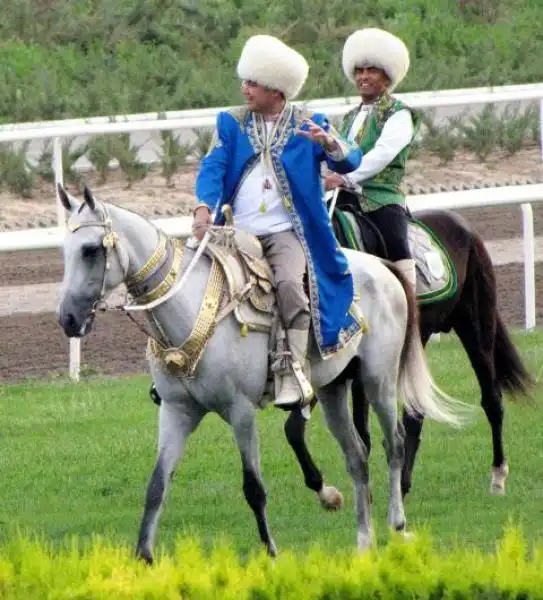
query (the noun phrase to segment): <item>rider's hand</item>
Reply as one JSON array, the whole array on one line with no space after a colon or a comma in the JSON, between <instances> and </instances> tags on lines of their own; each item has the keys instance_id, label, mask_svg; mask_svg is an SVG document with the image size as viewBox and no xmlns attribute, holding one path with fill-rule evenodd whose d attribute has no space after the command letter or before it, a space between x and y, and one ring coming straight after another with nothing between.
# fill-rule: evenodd
<instances>
[{"instance_id":1,"label":"rider's hand","mask_svg":"<svg viewBox=\"0 0 543 600\"><path fill-rule=\"evenodd\" d=\"M345 181L342 175L337 174L332 172L327 174L324 178L324 186L326 191L333 190L339 187L345 187Z\"/></svg>"},{"instance_id":2,"label":"rider's hand","mask_svg":"<svg viewBox=\"0 0 543 600\"><path fill-rule=\"evenodd\" d=\"M211 223L211 213L209 209L205 206L199 206L194 212L194 218L192 226L192 231L194 236L199 240L203 238L208 228Z\"/></svg>"},{"instance_id":3,"label":"rider's hand","mask_svg":"<svg viewBox=\"0 0 543 600\"><path fill-rule=\"evenodd\" d=\"M297 131L298 134L309 139L314 142L321 144L327 152L332 152L338 149L337 141L331 136L321 127L312 121L308 119L303 121L300 127Z\"/></svg>"}]
</instances>

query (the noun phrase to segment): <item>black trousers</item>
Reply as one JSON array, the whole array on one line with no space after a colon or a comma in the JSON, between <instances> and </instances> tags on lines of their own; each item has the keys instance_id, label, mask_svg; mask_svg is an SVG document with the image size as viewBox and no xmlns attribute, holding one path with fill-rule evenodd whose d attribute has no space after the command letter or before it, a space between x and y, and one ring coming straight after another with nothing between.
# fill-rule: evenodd
<instances>
[{"instance_id":1,"label":"black trousers","mask_svg":"<svg viewBox=\"0 0 543 600\"><path fill-rule=\"evenodd\" d=\"M404 207L395 204L386 205L376 210L364 213L364 216L370 220L380 232L386 245L388 253L388 259L394 262L397 261L412 258L407 238L408 217Z\"/></svg>"}]
</instances>

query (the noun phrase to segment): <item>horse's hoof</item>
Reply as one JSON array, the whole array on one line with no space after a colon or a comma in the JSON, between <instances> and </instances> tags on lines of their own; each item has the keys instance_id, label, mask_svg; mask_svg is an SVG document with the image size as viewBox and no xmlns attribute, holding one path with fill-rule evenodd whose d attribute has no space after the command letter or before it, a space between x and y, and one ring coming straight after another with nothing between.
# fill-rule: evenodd
<instances>
[{"instance_id":1,"label":"horse's hoof","mask_svg":"<svg viewBox=\"0 0 543 600\"><path fill-rule=\"evenodd\" d=\"M318 493L318 494L322 507L327 510L334 511L343 508L344 500L343 495L335 487L331 486L323 485L322 489Z\"/></svg>"},{"instance_id":2,"label":"horse's hoof","mask_svg":"<svg viewBox=\"0 0 543 600\"><path fill-rule=\"evenodd\" d=\"M152 555L150 551L146 550L147 549L138 548L136 552L136 557L144 562L148 565L150 566L153 564L154 560Z\"/></svg>"},{"instance_id":3,"label":"horse's hoof","mask_svg":"<svg viewBox=\"0 0 543 600\"><path fill-rule=\"evenodd\" d=\"M402 521L396 525L393 526L394 531L399 534L404 534L406 531L406 521L404 520Z\"/></svg>"},{"instance_id":4,"label":"horse's hoof","mask_svg":"<svg viewBox=\"0 0 543 600\"><path fill-rule=\"evenodd\" d=\"M509 473L509 468L506 462L499 467L492 467L492 476L490 490L490 495L505 495L505 484L507 477Z\"/></svg>"},{"instance_id":5,"label":"horse's hoof","mask_svg":"<svg viewBox=\"0 0 543 600\"><path fill-rule=\"evenodd\" d=\"M490 494L492 495L501 496L505 496L505 486L504 484L498 485L493 482L491 485L490 490Z\"/></svg>"}]
</instances>

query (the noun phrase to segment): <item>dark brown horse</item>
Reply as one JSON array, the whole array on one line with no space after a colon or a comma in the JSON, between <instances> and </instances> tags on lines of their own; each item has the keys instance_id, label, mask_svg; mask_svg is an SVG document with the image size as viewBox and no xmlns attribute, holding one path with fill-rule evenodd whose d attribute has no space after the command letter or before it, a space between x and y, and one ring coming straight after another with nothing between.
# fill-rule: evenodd
<instances>
[{"instance_id":1,"label":"dark brown horse","mask_svg":"<svg viewBox=\"0 0 543 600\"><path fill-rule=\"evenodd\" d=\"M481 391L481 403L490 425L493 449L491 493L504 494L509 465L504 452L502 428L504 413L502 399L503 393L526 396L532 380L508 334L497 307L496 279L491 259L481 238L462 217L450 211L432 210L417 213L416 218L432 230L448 252L456 267L458 282L455 294L446 300L420 306L420 326L423 345L435 333L455 331L465 349L478 380ZM292 411L285 424L286 436L296 455L304 474L306 485L322 497L323 479L306 446L304 436L306 423L300 411ZM403 412L403 423L405 430L405 459L402 477L402 490L404 495L410 491L416 454L420 446L423 418L414 418ZM357 429L369 452L371 447L368 423L369 404L362 390L353 382L352 389L353 415ZM333 225L341 245L349 245L346 239L342 240L336 220ZM369 246L376 254L380 254L378 239L374 244L370 239Z\"/></svg>"}]
</instances>

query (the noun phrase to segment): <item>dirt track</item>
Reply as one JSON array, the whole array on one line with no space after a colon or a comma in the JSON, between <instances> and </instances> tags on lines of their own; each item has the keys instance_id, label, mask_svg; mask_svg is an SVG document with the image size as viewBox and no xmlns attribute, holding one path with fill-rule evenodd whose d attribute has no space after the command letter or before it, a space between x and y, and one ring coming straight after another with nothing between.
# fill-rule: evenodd
<instances>
[{"instance_id":1,"label":"dirt track","mask_svg":"<svg viewBox=\"0 0 543 600\"><path fill-rule=\"evenodd\" d=\"M57 324L54 313L20 313L0 317L0 338L2 346L0 357L0 382L16 381L28 377L41 377L67 372L69 344ZM145 371L145 336L124 316L116 314L101 314L96 320L92 334L82 342L82 363L85 372L95 372L111 374ZM62 273L62 260L58 251L28 252L9 255L0 255L0 271L3 285L19 285L61 281ZM508 326L521 326L524 322L523 267L519 262L497 267L500 307ZM503 239L504 230L500 225L508 229L511 222L507 210L492 210L492 218L487 220L483 215L479 215L486 239ZM539 263L536 271L538 320L543 316L543 264ZM39 306L39 297L35 301Z\"/></svg>"},{"instance_id":2,"label":"dirt track","mask_svg":"<svg viewBox=\"0 0 543 600\"><path fill-rule=\"evenodd\" d=\"M0 381L6 382L67 372L69 344L57 324L54 313L21 312L8 316L0 316ZM96 320L92 334L82 342L82 364L86 372L96 372L110 374L145 371L145 337L125 316L114 314L101 314ZM32 284L59 282L62 277L62 258L59 250L0 254L0 270L1 286L20 286ZM518 207L483 208L460 211L482 235L485 241L508 239L518 237L521 233L520 211ZM497 267L500 309L508 326L522 326L524 322L523 267L521 261ZM543 263L539 263L536 270L537 315L539 321L543 315ZM543 207L534 209L536 236L543 235ZM40 299L36 297L35 302L39 308ZM129 194L134 200L134 190ZM511 260L520 260L518 255Z\"/></svg>"}]
</instances>

